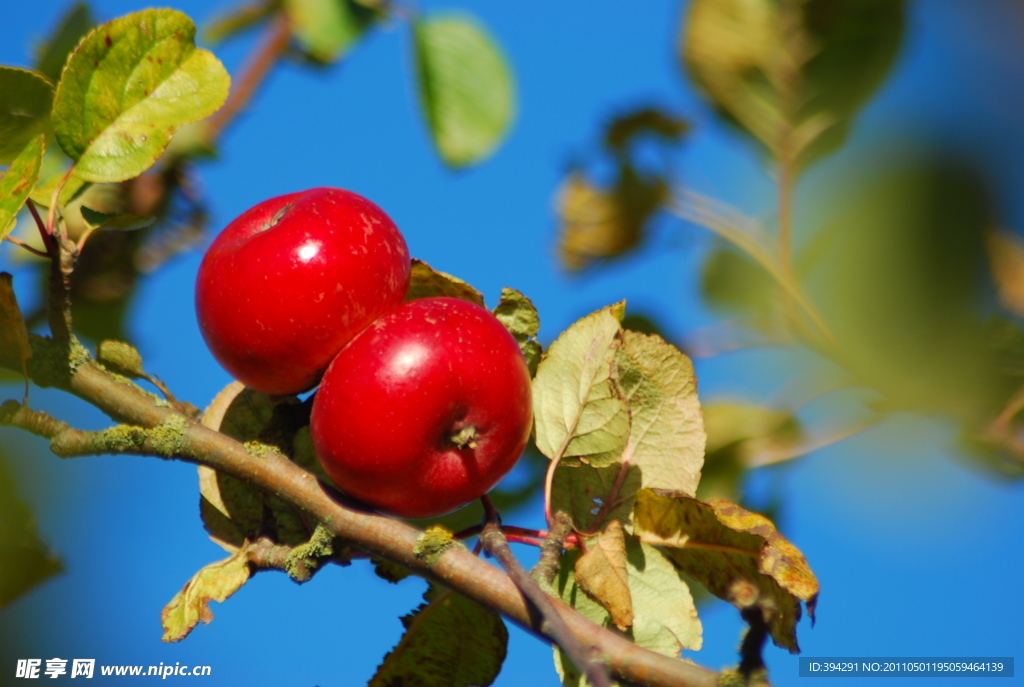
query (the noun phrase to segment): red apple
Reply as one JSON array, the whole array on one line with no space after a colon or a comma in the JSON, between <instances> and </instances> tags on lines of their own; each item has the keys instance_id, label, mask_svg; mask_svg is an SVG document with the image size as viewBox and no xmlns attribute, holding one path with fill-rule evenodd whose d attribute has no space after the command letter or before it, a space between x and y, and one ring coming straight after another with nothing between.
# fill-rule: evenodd
<instances>
[{"instance_id":1,"label":"red apple","mask_svg":"<svg viewBox=\"0 0 1024 687\"><path fill-rule=\"evenodd\" d=\"M335 188L319 188L272 198L248 210L227 226L212 243L199 269L195 295L198 320L203 337L216 359L231 375L248 386L270 394L294 394L314 387L335 355L366 326L404 300L410 277L410 261L407 246L397 227L379 207L357 194Z\"/></svg>"},{"instance_id":2,"label":"red apple","mask_svg":"<svg viewBox=\"0 0 1024 687\"><path fill-rule=\"evenodd\" d=\"M514 338L490 312L466 301L450 298L430 298L408 302L382 316L339 353L325 374L312 404L311 433L317 455L326 472L343 491L383 512L409 518L431 517L452 511L484 495L515 465L527 442L532 424L531 381L527 365Z\"/></svg>"}]
</instances>

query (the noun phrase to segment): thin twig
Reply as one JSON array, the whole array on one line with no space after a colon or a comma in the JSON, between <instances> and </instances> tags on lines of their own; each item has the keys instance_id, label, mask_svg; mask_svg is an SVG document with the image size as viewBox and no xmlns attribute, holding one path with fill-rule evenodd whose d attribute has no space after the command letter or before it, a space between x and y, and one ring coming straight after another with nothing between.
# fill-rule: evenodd
<instances>
[{"instance_id":1,"label":"thin twig","mask_svg":"<svg viewBox=\"0 0 1024 687\"><path fill-rule=\"evenodd\" d=\"M205 132L207 141L210 145L214 145L227 126L241 113L255 94L287 47L290 35L290 26L287 13L281 10L269 24L263 38L247 62L240 77L224 105L208 119Z\"/></svg>"},{"instance_id":2,"label":"thin twig","mask_svg":"<svg viewBox=\"0 0 1024 687\"><path fill-rule=\"evenodd\" d=\"M79 253L81 253L88 238L99 228L94 226L85 229L79 239L76 245Z\"/></svg>"},{"instance_id":3,"label":"thin twig","mask_svg":"<svg viewBox=\"0 0 1024 687\"><path fill-rule=\"evenodd\" d=\"M569 427L564 440L561 446L549 463L545 477L544 488L544 506L545 520L550 530L552 524L552 515L551 506L553 482L555 473L560 462L575 432L576 427L582 414L582 405L580 411L570 427Z\"/></svg>"},{"instance_id":4,"label":"thin twig","mask_svg":"<svg viewBox=\"0 0 1024 687\"><path fill-rule=\"evenodd\" d=\"M51 237L55 237L55 224L59 208L58 207L61 191L74 172L75 166L73 163L61 178L52 194L45 227L46 231ZM62 223L61 230L61 239L67 240L66 225Z\"/></svg>"},{"instance_id":5,"label":"thin twig","mask_svg":"<svg viewBox=\"0 0 1024 687\"><path fill-rule=\"evenodd\" d=\"M36 248L17 238L9 235L3 237L3 239L37 256L45 258L50 258L49 254Z\"/></svg>"},{"instance_id":6,"label":"thin twig","mask_svg":"<svg viewBox=\"0 0 1024 687\"><path fill-rule=\"evenodd\" d=\"M26 205L34 219L44 245L48 257L52 257L56 251L56 244L51 235L47 232L45 223L42 219L34 203L31 198L26 198Z\"/></svg>"},{"instance_id":7,"label":"thin twig","mask_svg":"<svg viewBox=\"0 0 1024 687\"><path fill-rule=\"evenodd\" d=\"M605 498L599 511L588 529L587 534L591 534L597 532L612 507L619 505L619 492L629 471L631 465L631 461L635 448L635 444L631 439L620 458L620 467L610 492Z\"/></svg>"},{"instance_id":8,"label":"thin twig","mask_svg":"<svg viewBox=\"0 0 1024 687\"><path fill-rule=\"evenodd\" d=\"M795 302L814 326L830 348L839 351L837 341L825 322L796 281L785 274L772 256L772 252L764 246L762 238L736 226L726 218L705 207L700 207L701 197L690 192L684 192L680 198L672 203L670 208L677 216L707 229L728 241L752 258L765 269Z\"/></svg>"},{"instance_id":9,"label":"thin twig","mask_svg":"<svg viewBox=\"0 0 1024 687\"><path fill-rule=\"evenodd\" d=\"M841 428L828 433L813 437L799 444L774 451L766 451L762 454L756 455L746 462L746 467L755 468L778 464L806 455L838 443L877 426L885 418L884 414L878 414L848 427Z\"/></svg>"},{"instance_id":10,"label":"thin twig","mask_svg":"<svg viewBox=\"0 0 1024 687\"><path fill-rule=\"evenodd\" d=\"M541 617L539 624L542 632L551 636L560 648L587 678L593 687L612 687L607 668L600 660L592 659L572 634L548 595L541 588L538 582L525 571L511 552L505 537L496 522L490 522L485 527L481 537L485 549L500 563L523 595Z\"/></svg>"},{"instance_id":11,"label":"thin twig","mask_svg":"<svg viewBox=\"0 0 1024 687\"><path fill-rule=\"evenodd\" d=\"M741 644L738 671L748 684L764 684L764 677L766 669L762 653L770 632L768 625L765 621L763 611L759 606L741 610L742 617L749 625Z\"/></svg>"}]
</instances>

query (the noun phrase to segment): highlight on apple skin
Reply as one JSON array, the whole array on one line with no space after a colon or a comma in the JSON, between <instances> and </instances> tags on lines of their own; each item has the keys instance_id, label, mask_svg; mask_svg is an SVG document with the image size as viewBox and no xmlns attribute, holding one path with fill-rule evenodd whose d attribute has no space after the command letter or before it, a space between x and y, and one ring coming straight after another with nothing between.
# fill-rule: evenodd
<instances>
[{"instance_id":1,"label":"highlight on apple skin","mask_svg":"<svg viewBox=\"0 0 1024 687\"><path fill-rule=\"evenodd\" d=\"M197 278L195 302L200 331L214 357L235 378L253 389L276 395L294 394L314 388L335 355L356 335L384 313L402 303L409 285L411 259L404 239L392 220L374 203L354 193L337 188L318 188L268 199L245 212L227 226L213 242L202 261Z\"/></svg>"},{"instance_id":2,"label":"highlight on apple skin","mask_svg":"<svg viewBox=\"0 0 1024 687\"><path fill-rule=\"evenodd\" d=\"M410 518L432 517L452 511L484 495L514 466L528 442L532 421L531 380L525 360L514 338L489 311L466 301L441 297L411 301L385 314L344 348L328 369L312 403L311 434L320 463L339 489L385 513Z\"/></svg>"}]
</instances>

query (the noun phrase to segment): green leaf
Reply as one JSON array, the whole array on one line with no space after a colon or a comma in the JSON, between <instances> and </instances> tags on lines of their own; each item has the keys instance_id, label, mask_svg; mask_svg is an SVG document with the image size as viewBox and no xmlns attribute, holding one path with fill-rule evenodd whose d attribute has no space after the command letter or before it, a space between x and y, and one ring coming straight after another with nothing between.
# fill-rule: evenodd
<instances>
[{"instance_id":1,"label":"green leaf","mask_svg":"<svg viewBox=\"0 0 1024 687\"><path fill-rule=\"evenodd\" d=\"M671 657L677 657L682 649L698 650L702 643L702 628L689 589L671 562L654 547L641 542L634 537L626 537L626 571L634 613L633 624L627 633L636 644ZM564 602L592 621L605 627L613 626L610 613L583 592L575 578L575 571L583 552L573 548L562 556L559 573L555 580L555 593ZM580 678L569 661L562 658L556 648L556 665L565 685L581 685Z\"/></svg>"},{"instance_id":2,"label":"green leaf","mask_svg":"<svg viewBox=\"0 0 1024 687\"><path fill-rule=\"evenodd\" d=\"M576 322L551 345L547 357L539 365L533 386L534 412L537 448L549 458L573 465L582 462L598 467L609 465L618 459L629 435L629 416L627 406L617 381L616 352L622 342L620 321L625 305L621 303L600 310Z\"/></svg>"},{"instance_id":3,"label":"green leaf","mask_svg":"<svg viewBox=\"0 0 1024 687\"><path fill-rule=\"evenodd\" d=\"M54 84L59 83L63 69L70 54L83 38L95 24L88 5L82 1L73 5L62 18L59 26L45 43L39 46L36 59L36 71L45 76Z\"/></svg>"},{"instance_id":4,"label":"green leaf","mask_svg":"<svg viewBox=\"0 0 1024 687\"><path fill-rule=\"evenodd\" d=\"M29 141L0 179L0 240L13 229L18 214L21 210L38 180L44 152L45 136L41 134Z\"/></svg>"},{"instance_id":5,"label":"green leaf","mask_svg":"<svg viewBox=\"0 0 1024 687\"><path fill-rule=\"evenodd\" d=\"M482 294L474 288L458 278L443 272L437 271L421 260L413 259L411 272L410 285L405 300L409 301L417 299L435 297L450 297L462 299L484 308L484 300Z\"/></svg>"},{"instance_id":6,"label":"green leaf","mask_svg":"<svg viewBox=\"0 0 1024 687\"><path fill-rule=\"evenodd\" d=\"M701 285L702 296L709 305L724 314L738 314L746 316L764 329L779 303L779 288L776 282L761 265L747 255L729 246L718 246L709 253L702 266Z\"/></svg>"},{"instance_id":7,"label":"green leaf","mask_svg":"<svg viewBox=\"0 0 1024 687\"><path fill-rule=\"evenodd\" d=\"M25 149L13 162L5 172L0 173L0 239L6 237L17 225L17 217L37 182L43 154L44 136L41 135L29 142Z\"/></svg>"},{"instance_id":8,"label":"green leaf","mask_svg":"<svg viewBox=\"0 0 1024 687\"><path fill-rule=\"evenodd\" d=\"M421 105L436 147L445 163L456 168L472 165L487 157L495 150L507 133L515 113L515 92L512 74L500 49L480 24L471 16L447 12L414 23L415 55Z\"/></svg>"},{"instance_id":9,"label":"green leaf","mask_svg":"<svg viewBox=\"0 0 1024 687\"><path fill-rule=\"evenodd\" d=\"M535 338L539 331L540 321L536 308L530 300L517 290L503 287L500 301L492 313L513 335L519 341Z\"/></svg>"},{"instance_id":10,"label":"green leaf","mask_svg":"<svg viewBox=\"0 0 1024 687\"><path fill-rule=\"evenodd\" d=\"M618 494L598 523L598 516L612 497L612 491L623 465L617 462L601 468L583 464L575 465L560 464L556 469L552 485L552 512L562 511L570 516L575 528L582 532L590 532L609 520L616 520L627 525L631 523L635 494L641 487L641 472L636 465L629 466L619 486Z\"/></svg>"},{"instance_id":11,"label":"green leaf","mask_svg":"<svg viewBox=\"0 0 1024 687\"><path fill-rule=\"evenodd\" d=\"M740 401L723 400L704 404L703 409L704 423L708 438L703 472L697 495L700 499L717 498L738 500L740 493L740 481L746 469L762 464L763 457L797 446L805 438L800 423L791 412Z\"/></svg>"},{"instance_id":12,"label":"green leaf","mask_svg":"<svg viewBox=\"0 0 1024 687\"><path fill-rule=\"evenodd\" d=\"M702 645L702 626L699 620L692 596L685 582L670 561L654 547L642 542L630 536L627 540L627 563L631 596L634 604L635 616L632 632L634 642L638 645L672 657L677 657L682 649L699 650Z\"/></svg>"},{"instance_id":13,"label":"green leaf","mask_svg":"<svg viewBox=\"0 0 1024 687\"><path fill-rule=\"evenodd\" d=\"M625 331L616 358L620 386L629 406L630 420L630 435L622 457L622 461L639 466L643 487L671 489L694 495L700 480L706 440L692 362L687 356L658 336Z\"/></svg>"},{"instance_id":14,"label":"green leaf","mask_svg":"<svg viewBox=\"0 0 1024 687\"><path fill-rule=\"evenodd\" d=\"M146 9L95 28L71 55L54 99L54 127L60 147L75 163L75 174L86 181L103 182L121 181L136 177L155 163L179 126L210 116L227 98L230 79L222 64L208 51L196 49L194 44L195 26L185 14L169 9Z\"/></svg>"},{"instance_id":15,"label":"green leaf","mask_svg":"<svg viewBox=\"0 0 1024 687\"><path fill-rule=\"evenodd\" d=\"M528 298L515 289L503 287L501 298L493 313L498 320L506 327L516 340L527 361L531 376L535 375L542 351L541 345L535 340L540 328L540 321L536 308Z\"/></svg>"},{"instance_id":16,"label":"green leaf","mask_svg":"<svg viewBox=\"0 0 1024 687\"><path fill-rule=\"evenodd\" d=\"M14 479L7 468L4 456L0 453L0 608L62 571L62 565L39 536L33 515L27 504L19 497Z\"/></svg>"},{"instance_id":17,"label":"green leaf","mask_svg":"<svg viewBox=\"0 0 1024 687\"><path fill-rule=\"evenodd\" d=\"M712 593L742 609L760 608L776 645L797 653L796 625L801 615L800 601L804 601L813 620L819 585L801 552L781 535L767 518L722 500L713 500L705 503L680 493L645 489L638 493L634 518L634 532L642 541L658 546L681 571L702 583Z\"/></svg>"},{"instance_id":18,"label":"green leaf","mask_svg":"<svg viewBox=\"0 0 1024 687\"><path fill-rule=\"evenodd\" d=\"M143 228L152 225L156 218L116 213L107 213L91 209L83 205L81 209L81 214L88 227L95 229L107 229L125 231Z\"/></svg>"},{"instance_id":19,"label":"green leaf","mask_svg":"<svg viewBox=\"0 0 1024 687\"><path fill-rule=\"evenodd\" d=\"M59 185L64 179L67 169L67 159L57 148L48 151L44 157L41 178L46 180L36 185L29 196L37 206L48 208L53 200L53 195ZM72 175L63 182L58 199L59 206L66 206L81 192L91 187L84 180Z\"/></svg>"},{"instance_id":20,"label":"green leaf","mask_svg":"<svg viewBox=\"0 0 1024 687\"><path fill-rule=\"evenodd\" d=\"M485 687L493 683L500 671L507 652L508 633L501 618L469 599L452 591L437 593L429 589L425 596L430 602L422 605L412 614L401 619L406 631L399 643L386 657L369 683L369 687L413 686L418 687Z\"/></svg>"},{"instance_id":21,"label":"green leaf","mask_svg":"<svg viewBox=\"0 0 1024 687\"><path fill-rule=\"evenodd\" d=\"M879 86L897 56L905 20L903 0L695 0L689 5L679 48L688 73L724 118L760 141L777 160L801 166L841 146L857 112Z\"/></svg>"},{"instance_id":22,"label":"green leaf","mask_svg":"<svg viewBox=\"0 0 1024 687\"><path fill-rule=\"evenodd\" d=\"M752 465L759 455L794 446L805 437L799 421L792 413L745 401L731 400L719 400L703 405L703 415L708 433L708 455L734 449L743 465Z\"/></svg>"},{"instance_id":23,"label":"green leaf","mask_svg":"<svg viewBox=\"0 0 1024 687\"><path fill-rule=\"evenodd\" d=\"M824 229L834 236L806 281L831 330L843 348L843 367L853 375L852 384L870 387L884 395L886 408L952 416L983 431L1024 380L1022 372L1009 370L996 356L997 346L985 322L993 312L981 303L994 301L985 268L985 237L999 217L990 182L968 162L936 156L911 157L902 151L897 161L880 159L879 164L845 179L843 199L828 201L835 213Z\"/></svg>"},{"instance_id":24,"label":"green leaf","mask_svg":"<svg viewBox=\"0 0 1024 687\"><path fill-rule=\"evenodd\" d=\"M209 607L211 601L223 602L241 588L248 580L251 574L246 550L239 550L229 557L206 566L196 573L165 607L161 615L161 622L164 629L163 642L176 642L185 638L200 621L208 625L213 619L213 614Z\"/></svg>"},{"instance_id":25,"label":"green leaf","mask_svg":"<svg viewBox=\"0 0 1024 687\"><path fill-rule=\"evenodd\" d=\"M25 148L34 138L49 131L51 110L54 98L53 86L43 77L33 72L21 69L0 66L0 93L4 94L0 102L0 165L9 165Z\"/></svg>"},{"instance_id":26,"label":"green leaf","mask_svg":"<svg viewBox=\"0 0 1024 687\"><path fill-rule=\"evenodd\" d=\"M331 63L338 61L349 51L378 16L376 12L349 0L285 0L284 5L289 17L293 34L300 46L314 59L320 62Z\"/></svg>"}]
</instances>

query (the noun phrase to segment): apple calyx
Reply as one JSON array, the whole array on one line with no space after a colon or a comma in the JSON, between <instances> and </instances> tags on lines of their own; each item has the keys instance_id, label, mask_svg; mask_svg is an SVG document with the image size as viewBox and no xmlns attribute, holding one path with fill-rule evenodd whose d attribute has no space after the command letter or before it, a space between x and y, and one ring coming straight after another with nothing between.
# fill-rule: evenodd
<instances>
[{"instance_id":1,"label":"apple calyx","mask_svg":"<svg viewBox=\"0 0 1024 687\"><path fill-rule=\"evenodd\" d=\"M449 441L460 449L470 448L475 449L477 445L476 440L478 436L478 431L476 427L471 425L467 425L457 430L449 436Z\"/></svg>"}]
</instances>

